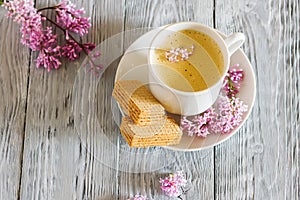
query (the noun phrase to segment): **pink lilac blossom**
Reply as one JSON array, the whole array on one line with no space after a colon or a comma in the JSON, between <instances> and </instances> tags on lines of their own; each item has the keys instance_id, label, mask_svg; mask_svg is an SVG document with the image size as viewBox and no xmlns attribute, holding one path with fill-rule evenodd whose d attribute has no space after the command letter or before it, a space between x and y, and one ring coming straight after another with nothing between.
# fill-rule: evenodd
<instances>
[{"instance_id":1,"label":"pink lilac blossom","mask_svg":"<svg viewBox=\"0 0 300 200\"><path fill-rule=\"evenodd\" d=\"M217 102L218 109L211 108L203 113L199 115L188 117L184 116L181 121L181 127L182 131L190 136L196 135L202 137L206 137L209 133L220 134L224 134L228 133L241 123L243 118L243 113L247 112L248 106L243 103L239 98L234 97L230 98L226 96L220 96Z\"/></svg>"},{"instance_id":2,"label":"pink lilac blossom","mask_svg":"<svg viewBox=\"0 0 300 200\"><path fill-rule=\"evenodd\" d=\"M84 49L88 55L95 47L95 44L89 43L87 43L80 45L84 48L81 48L78 44L78 43L71 39L69 39L66 44L62 47L62 55L70 60L75 60L79 57L79 53Z\"/></svg>"},{"instance_id":3,"label":"pink lilac blossom","mask_svg":"<svg viewBox=\"0 0 300 200\"><path fill-rule=\"evenodd\" d=\"M96 45L92 43L85 43L84 45L83 43L83 47L87 52L88 54L93 50L95 49ZM100 52L97 52L93 55L97 55L95 56L98 57L101 55Z\"/></svg>"},{"instance_id":4,"label":"pink lilac blossom","mask_svg":"<svg viewBox=\"0 0 300 200\"><path fill-rule=\"evenodd\" d=\"M92 26L91 25L89 21L89 18L83 17L81 16L85 13L83 8L79 9L76 9L74 4L67 0L63 0L61 3L56 6L57 15L56 18L59 25L66 29L66 38L68 41L69 37L69 31L76 33L82 36L88 33L88 29Z\"/></svg>"},{"instance_id":5,"label":"pink lilac blossom","mask_svg":"<svg viewBox=\"0 0 300 200\"><path fill-rule=\"evenodd\" d=\"M127 199L130 200L147 200L147 197L145 196L139 195L135 195L134 197Z\"/></svg>"},{"instance_id":6,"label":"pink lilac blossom","mask_svg":"<svg viewBox=\"0 0 300 200\"><path fill-rule=\"evenodd\" d=\"M190 136L196 135L202 137L206 137L208 134L213 133L223 134L228 133L232 130L242 122L243 113L246 112L248 107L238 98L234 96L239 92L240 84L244 77L243 70L241 69L235 69L240 66L237 64L232 66L225 77L223 90L227 96L220 96L217 102L214 106L216 106L216 109L212 108L209 109L203 113L195 116L183 116L181 120L181 127L182 131Z\"/></svg>"},{"instance_id":7,"label":"pink lilac blossom","mask_svg":"<svg viewBox=\"0 0 300 200\"><path fill-rule=\"evenodd\" d=\"M235 64L237 65L232 66L227 73L223 83L223 89L226 94L229 98L234 97L239 91L240 86L242 81L244 77L244 74L242 69L237 69L238 66L239 68L239 64Z\"/></svg>"},{"instance_id":8,"label":"pink lilac blossom","mask_svg":"<svg viewBox=\"0 0 300 200\"><path fill-rule=\"evenodd\" d=\"M60 58L65 57L72 61L79 57L79 53L83 50L90 57L88 54L95 48L95 45L91 43L82 44L77 42L72 35L69 35L69 31L76 33L82 36L88 33L88 29L92 26L89 22L89 18L81 17L84 13L84 9L75 9L75 5L66 0L65 0L56 6L43 8L38 11L34 6L34 0L13 0L15 1L4 2L3 6L8 10L8 17L13 18L17 23L21 24L20 32L22 33L21 43L28 47L34 51L39 51L39 54L36 60L37 68L43 66L49 71L52 69L57 69L61 65ZM50 22L62 30L66 36L66 44L61 47L57 44L57 35L52 34L52 29L49 27L43 30L42 22L46 20ZM47 10L48 9L56 9L57 23L43 15L39 11ZM98 65L93 66L93 70L101 71L103 67ZM91 64L94 64L95 56L92 56Z\"/></svg>"},{"instance_id":9,"label":"pink lilac blossom","mask_svg":"<svg viewBox=\"0 0 300 200\"><path fill-rule=\"evenodd\" d=\"M42 20L44 20L44 18L42 18L40 14L36 13L38 14L30 14L30 17L26 20L23 21L20 30L22 35L21 42L21 43L30 48L34 51L36 51L40 50L41 46L41 44L43 41L42 39L43 35Z\"/></svg>"},{"instance_id":10,"label":"pink lilac blossom","mask_svg":"<svg viewBox=\"0 0 300 200\"><path fill-rule=\"evenodd\" d=\"M82 49L74 40L70 39L66 41L68 42L63 46L62 47L62 56L63 56L73 61L75 60L80 56L78 55L82 50Z\"/></svg>"},{"instance_id":11,"label":"pink lilac blossom","mask_svg":"<svg viewBox=\"0 0 300 200\"><path fill-rule=\"evenodd\" d=\"M13 1L6 2L2 5L8 10L8 17L14 18L14 21L21 25L20 31L22 35L21 42L25 45L32 49L34 51L40 50L40 46L43 33L42 22L46 19L42 17L40 13L38 13L34 7L34 4L32 0L15 0Z\"/></svg>"},{"instance_id":12,"label":"pink lilac blossom","mask_svg":"<svg viewBox=\"0 0 300 200\"><path fill-rule=\"evenodd\" d=\"M20 23L24 21L29 13L36 13L36 11L34 7L34 3L33 0L13 0L15 1L10 1L4 2L2 6L7 10L8 10L8 12L7 16L11 18L14 17L14 21L15 21L18 23Z\"/></svg>"},{"instance_id":13,"label":"pink lilac blossom","mask_svg":"<svg viewBox=\"0 0 300 200\"><path fill-rule=\"evenodd\" d=\"M219 107L218 106L219 111L218 115L212 120L209 128L211 133L212 132L218 134L223 134L228 133L241 123L242 119L243 113L247 111L248 107L247 105L244 105L242 101L238 98L234 97L230 98L226 96L221 96L218 103Z\"/></svg>"},{"instance_id":14,"label":"pink lilac blossom","mask_svg":"<svg viewBox=\"0 0 300 200\"><path fill-rule=\"evenodd\" d=\"M57 45L57 41L56 38L57 36L52 33L52 28L48 26L45 32L42 36L41 39L41 43L40 52L36 61L37 63L37 68L40 68L38 67L43 66L49 71L54 68L55 69L60 68L58 67L62 64L61 63L59 60L59 59L61 56L60 49L61 47Z\"/></svg>"},{"instance_id":15,"label":"pink lilac blossom","mask_svg":"<svg viewBox=\"0 0 300 200\"><path fill-rule=\"evenodd\" d=\"M187 185L187 181L183 171L178 171L173 174L171 174L163 179L161 178L159 182L161 183L161 188L165 193L167 195L170 197L177 197L184 193L183 189L181 189Z\"/></svg>"},{"instance_id":16,"label":"pink lilac blossom","mask_svg":"<svg viewBox=\"0 0 300 200\"><path fill-rule=\"evenodd\" d=\"M188 134L189 136L198 135L196 136L206 137L209 133L208 131L210 123L212 119L215 115L214 109L212 108L211 108L206 111L202 113L199 115L193 116L191 117L183 116L181 120L181 128L183 132Z\"/></svg>"},{"instance_id":17,"label":"pink lilac blossom","mask_svg":"<svg viewBox=\"0 0 300 200\"><path fill-rule=\"evenodd\" d=\"M194 46L192 45L191 47L187 48L173 48L165 53L165 56L168 61L173 62L177 62L187 60L192 54L194 50Z\"/></svg>"}]
</instances>

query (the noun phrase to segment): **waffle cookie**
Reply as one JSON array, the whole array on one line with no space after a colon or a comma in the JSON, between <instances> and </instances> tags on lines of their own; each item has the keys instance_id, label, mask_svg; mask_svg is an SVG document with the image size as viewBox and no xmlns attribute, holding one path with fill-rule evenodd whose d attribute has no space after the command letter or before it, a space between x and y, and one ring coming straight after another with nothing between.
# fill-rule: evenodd
<instances>
[{"instance_id":1,"label":"waffle cookie","mask_svg":"<svg viewBox=\"0 0 300 200\"><path fill-rule=\"evenodd\" d=\"M136 80L120 80L116 82L113 92L113 96L118 102L122 109L136 124L143 125L149 125L158 121L163 120L165 116L165 112L163 107L155 98L151 93L140 81Z\"/></svg>"},{"instance_id":2,"label":"waffle cookie","mask_svg":"<svg viewBox=\"0 0 300 200\"><path fill-rule=\"evenodd\" d=\"M174 145L179 143L180 139L181 139L182 133L179 127L174 120L169 117L165 117L163 121L147 126L142 126L135 124L128 116L122 117L122 122L120 128L121 133L127 142L131 147L140 147L161 146Z\"/></svg>"}]
</instances>

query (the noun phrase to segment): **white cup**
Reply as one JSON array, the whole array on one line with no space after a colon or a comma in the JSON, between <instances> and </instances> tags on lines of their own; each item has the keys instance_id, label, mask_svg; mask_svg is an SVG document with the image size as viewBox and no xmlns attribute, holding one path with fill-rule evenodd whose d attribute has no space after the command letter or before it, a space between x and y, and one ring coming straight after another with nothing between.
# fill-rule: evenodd
<instances>
[{"instance_id":1,"label":"white cup","mask_svg":"<svg viewBox=\"0 0 300 200\"><path fill-rule=\"evenodd\" d=\"M230 61L230 57L243 43L246 37L241 33L235 33L224 39L220 36L216 30L196 22L181 22L179 23L171 24L166 26L160 31L155 36L152 41L150 47L148 54L149 74L149 85L152 93L162 104L168 112L176 114L187 115L195 115L203 112L212 106L216 100L219 94L223 84L223 80L229 68ZM176 32L180 31L182 30L194 30L205 34L215 41L221 51L222 56L223 54L224 65L215 83L211 85L206 89L194 92L186 92L172 88L161 80L156 67L153 67L158 64L154 62L154 57L155 49L161 49L161 46L169 35Z\"/></svg>"}]
</instances>

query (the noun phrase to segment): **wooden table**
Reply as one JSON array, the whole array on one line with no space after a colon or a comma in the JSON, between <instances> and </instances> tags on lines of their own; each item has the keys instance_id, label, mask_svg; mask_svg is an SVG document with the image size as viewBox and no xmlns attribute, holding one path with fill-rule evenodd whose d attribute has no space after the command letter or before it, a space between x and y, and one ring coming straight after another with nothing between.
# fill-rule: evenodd
<instances>
[{"instance_id":1,"label":"wooden table","mask_svg":"<svg viewBox=\"0 0 300 200\"><path fill-rule=\"evenodd\" d=\"M81 61L65 64L59 69L49 73L45 70L35 68L35 60L37 55L20 44L19 25L4 17L4 10L0 7L0 160L0 199L105 199L124 199L135 194L144 194L153 199L169 199L161 194L158 179L175 170L184 170L194 185L185 198L190 200L211 199L299 199L300 195L300 148L299 134L300 130L299 102L300 94L300 3L296 0L268 0L264 1L254 0L187 0L183 1L135 0L95 0L93 1L76 1L77 7L84 7L93 24L91 33L86 39L97 44L118 33L142 27L156 27L169 23L181 21L197 21L216 28L227 34L238 31L245 32L246 41L243 47L253 66L257 82L257 91L256 102L250 117L237 134L227 141L211 149L195 152L174 152L158 148L152 148L144 150L130 150L119 133L117 126L112 119L111 112L100 113L104 132L109 134L109 144L97 140L98 136L85 127L76 128L77 124L73 108L74 98L73 86L77 79ZM110 67L99 83L97 101L100 107L109 105L115 71L119 61L118 58ZM125 49L138 36L129 32L124 32L124 39L121 47ZM52 5L57 1L47 0L36 0L37 7ZM164 152L167 157L148 157L152 152ZM156 168L150 166L159 163Z\"/></svg>"}]
</instances>

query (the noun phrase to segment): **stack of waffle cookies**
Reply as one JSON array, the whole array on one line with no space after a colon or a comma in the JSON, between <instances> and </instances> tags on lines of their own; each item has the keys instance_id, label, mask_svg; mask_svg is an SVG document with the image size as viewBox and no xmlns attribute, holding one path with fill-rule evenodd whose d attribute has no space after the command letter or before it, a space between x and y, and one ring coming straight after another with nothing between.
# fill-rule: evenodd
<instances>
[{"instance_id":1,"label":"stack of waffle cookies","mask_svg":"<svg viewBox=\"0 0 300 200\"><path fill-rule=\"evenodd\" d=\"M155 98L151 93L140 81L134 80L120 80L116 82L113 92L113 96L118 102L121 108L127 114L122 118L122 122L120 128L121 133L131 147L165 146L178 144L181 138L182 133L178 125L174 120L166 115L163 107Z\"/></svg>"}]
</instances>

